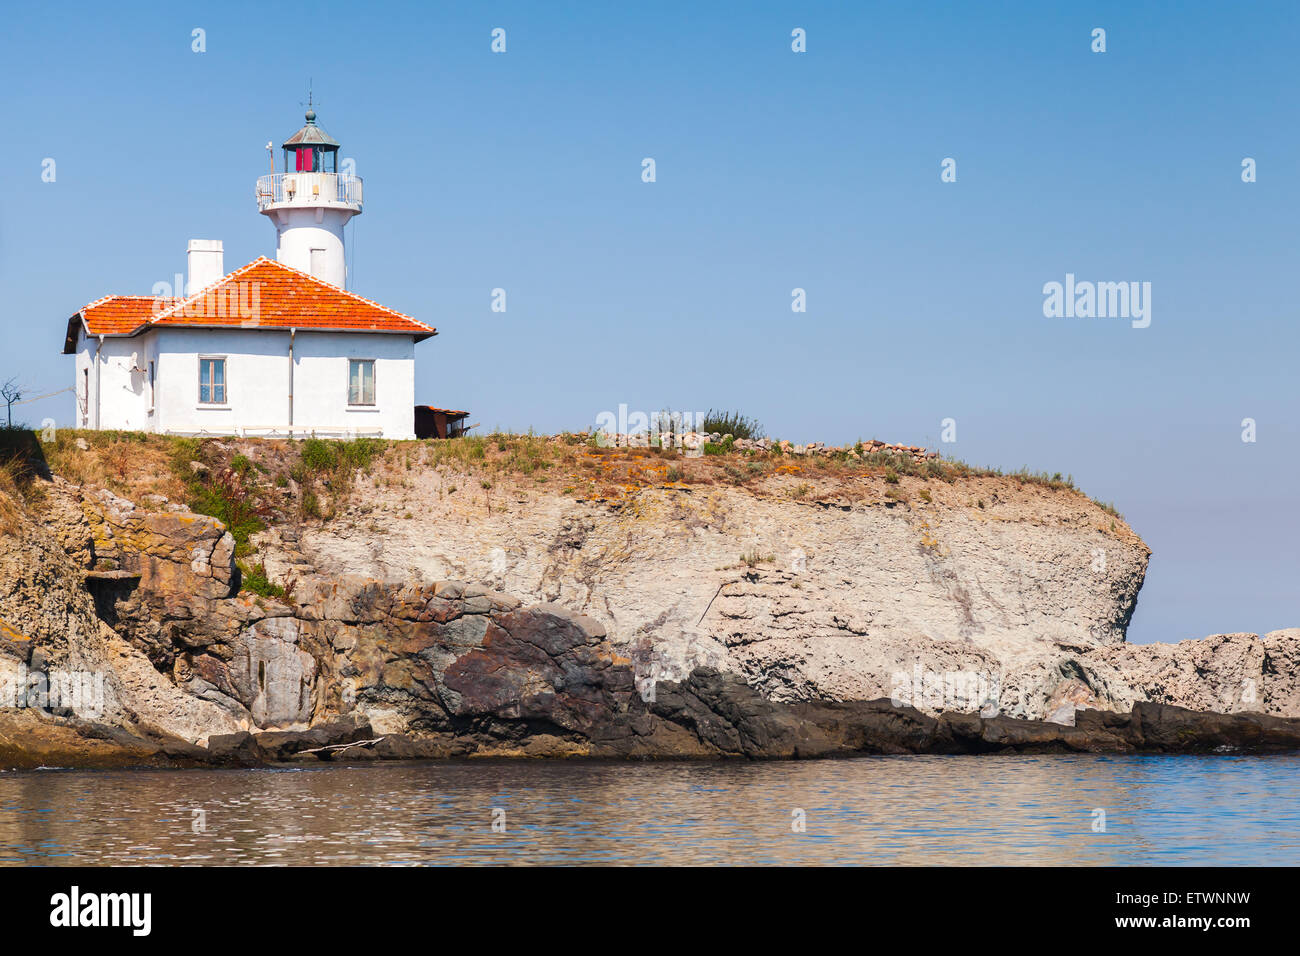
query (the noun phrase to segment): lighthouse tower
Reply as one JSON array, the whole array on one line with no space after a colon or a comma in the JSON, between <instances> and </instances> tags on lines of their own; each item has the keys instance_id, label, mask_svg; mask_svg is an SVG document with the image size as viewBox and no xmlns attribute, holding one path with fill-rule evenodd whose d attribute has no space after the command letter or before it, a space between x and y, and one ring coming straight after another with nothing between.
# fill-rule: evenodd
<instances>
[{"instance_id":1,"label":"lighthouse tower","mask_svg":"<svg viewBox=\"0 0 1300 956\"><path fill-rule=\"evenodd\" d=\"M343 230L348 220L362 212L362 180L353 174L338 172L337 155L340 145L316 124L316 114L309 104L305 116L306 124L283 143L284 170L259 177L257 185L258 209L276 226L278 261L346 289L347 273Z\"/></svg>"}]
</instances>

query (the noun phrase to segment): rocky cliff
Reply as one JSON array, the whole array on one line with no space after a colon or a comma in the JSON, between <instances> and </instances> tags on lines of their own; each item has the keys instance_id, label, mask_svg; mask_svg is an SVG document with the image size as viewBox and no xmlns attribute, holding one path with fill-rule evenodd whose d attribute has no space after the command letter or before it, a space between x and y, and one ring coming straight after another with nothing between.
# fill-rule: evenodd
<instances>
[{"instance_id":1,"label":"rocky cliff","mask_svg":"<svg viewBox=\"0 0 1300 956\"><path fill-rule=\"evenodd\" d=\"M557 603L597 619L643 678L680 680L700 665L735 674L773 700L898 698L933 713L949 708L976 709L992 695L1001 714L1038 719L1078 706L1125 710L1143 699L1223 712L1252 709L1300 717L1300 695L1287 673L1297 634L1229 635L1171 645L1131 646L1124 639L1145 574L1149 550L1121 518L1069 487L1008 477L972 475L951 480L819 469L798 458L744 483L664 480L664 467L631 451L621 472L604 459L590 490L571 477L482 482L483 469L455 460L363 476L348 506L333 521L273 530L264 537L267 567L282 575L359 573L383 581L456 579L477 581L530 602Z\"/></svg>"},{"instance_id":2,"label":"rocky cliff","mask_svg":"<svg viewBox=\"0 0 1300 956\"><path fill-rule=\"evenodd\" d=\"M1132 646L1123 642L1150 552L1121 519L1060 482L987 475L897 474L891 469L810 467L795 460L754 471L743 461L662 461L647 453L578 448L540 472L489 467L490 457L447 458L437 446L409 442L333 491L329 519L275 511L249 544L273 583L267 597L242 590L234 539L223 523L157 496L136 502L87 480L75 485L52 472L0 544L0 659L10 686L42 673L104 674L103 693L31 707L0 729L0 752L31 752L31 739L68 733L129 748L137 761L249 759L331 747L389 756L478 754L621 756L803 755L996 749L1001 746L1115 750L1158 745L1174 710L1141 710L1147 703L1223 713L1300 717L1299 631L1215 637L1173 645ZM1243 715L1183 737L1214 746L1289 740L1288 723ZM273 463L290 442L215 443L217 452ZM104 747L64 743L51 752L84 764ZM269 499L280 484L266 464L243 471L263 475ZM1086 717L1099 710L1146 717Z\"/></svg>"}]
</instances>

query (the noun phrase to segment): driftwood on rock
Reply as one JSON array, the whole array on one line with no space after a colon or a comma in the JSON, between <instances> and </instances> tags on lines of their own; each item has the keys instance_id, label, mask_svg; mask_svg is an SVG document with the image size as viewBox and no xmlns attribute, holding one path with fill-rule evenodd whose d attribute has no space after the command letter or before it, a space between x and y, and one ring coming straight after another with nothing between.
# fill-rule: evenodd
<instances>
[{"instance_id":1,"label":"driftwood on rock","mask_svg":"<svg viewBox=\"0 0 1300 956\"><path fill-rule=\"evenodd\" d=\"M355 747L371 747L383 740L383 736L379 737L356 741L348 743L330 745L298 751L295 756L310 754L327 754L331 756Z\"/></svg>"}]
</instances>

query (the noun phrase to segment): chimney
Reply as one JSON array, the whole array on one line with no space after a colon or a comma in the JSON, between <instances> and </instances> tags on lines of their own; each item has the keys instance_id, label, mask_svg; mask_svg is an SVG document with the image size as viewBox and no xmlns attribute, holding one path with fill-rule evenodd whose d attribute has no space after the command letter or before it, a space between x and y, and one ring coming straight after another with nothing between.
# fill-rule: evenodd
<instances>
[{"instance_id":1,"label":"chimney","mask_svg":"<svg viewBox=\"0 0 1300 956\"><path fill-rule=\"evenodd\" d=\"M191 239L188 244L187 256L188 276L186 294L193 295L214 284L224 277L223 256L223 246L221 240Z\"/></svg>"}]
</instances>

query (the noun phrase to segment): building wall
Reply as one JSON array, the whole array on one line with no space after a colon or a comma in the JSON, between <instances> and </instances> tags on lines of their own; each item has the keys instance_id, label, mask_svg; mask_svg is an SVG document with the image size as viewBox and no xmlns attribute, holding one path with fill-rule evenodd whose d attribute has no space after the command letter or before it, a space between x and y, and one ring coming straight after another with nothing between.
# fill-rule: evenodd
<instances>
[{"instance_id":1,"label":"building wall","mask_svg":"<svg viewBox=\"0 0 1300 956\"><path fill-rule=\"evenodd\" d=\"M153 343L145 336L126 338L105 337L102 343L95 337L87 338L83 330L79 335L75 362L76 412L76 427L153 431L147 368L154 356L150 350ZM145 371L133 371L137 367Z\"/></svg>"},{"instance_id":2,"label":"building wall","mask_svg":"<svg viewBox=\"0 0 1300 956\"><path fill-rule=\"evenodd\" d=\"M142 430L180 434L287 435L290 411L289 330L155 329L131 338L106 338L98 361L100 414L97 425L94 409L96 397L94 350L97 340L80 343L77 355L77 379L80 397L83 368L91 368L89 428ZM298 331L294 339L293 424L295 435L316 432L329 438L371 433L394 439L414 438L414 340L406 335ZM227 402L216 406L199 403L199 357L226 358ZM348 358L375 359L375 406L348 406ZM149 361L156 362L154 403L151 411L147 369ZM133 352L144 372L129 372Z\"/></svg>"},{"instance_id":3,"label":"building wall","mask_svg":"<svg viewBox=\"0 0 1300 956\"><path fill-rule=\"evenodd\" d=\"M384 437L414 439L414 340L408 335L298 332L295 342L294 420L296 425L321 428L337 427L341 423L350 429L382 428ZM348 362L350 358L375 360L375 405L371 407L348 406Z\"/></svg>"}]
</instances>

